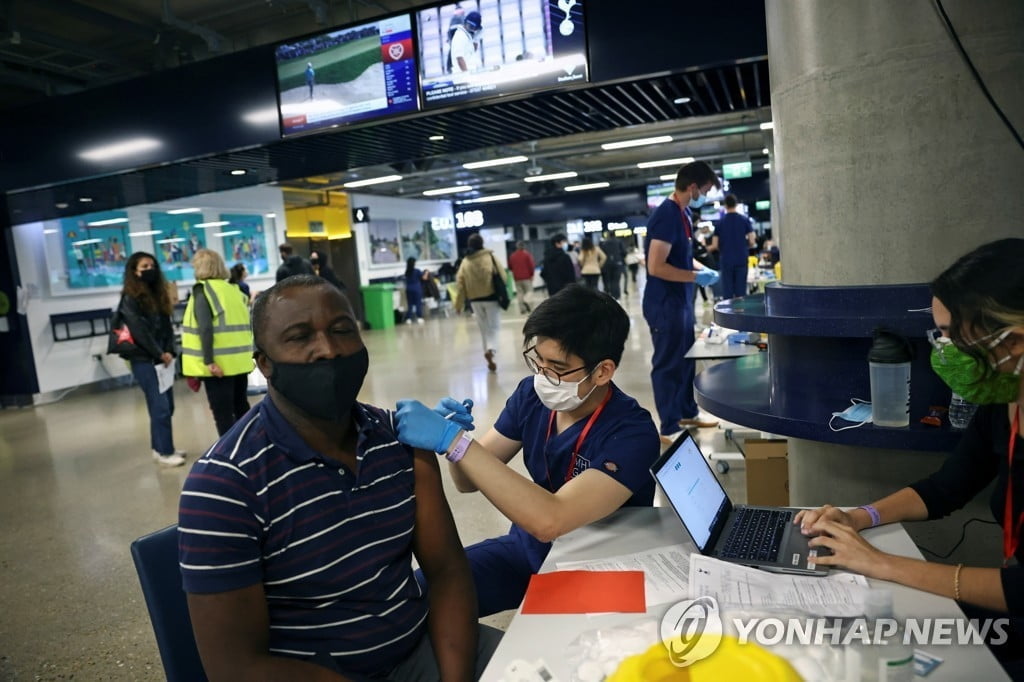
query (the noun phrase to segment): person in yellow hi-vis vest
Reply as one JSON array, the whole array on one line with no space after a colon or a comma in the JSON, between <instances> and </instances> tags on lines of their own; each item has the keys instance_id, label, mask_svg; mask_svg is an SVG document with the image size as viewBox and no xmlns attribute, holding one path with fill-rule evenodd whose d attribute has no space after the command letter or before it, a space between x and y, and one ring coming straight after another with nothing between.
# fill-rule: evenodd
<instances>
[{"instance_id":1,"label":"person in yellow hi-vis vest","mask_svg":"<svg viewBox=\"0 0 1024 682\"><path fill-rule=\"evenodd\" d=\"M229 272L223 259L216 251L201 249L194 254L192 261L196 279L184 314L182 330L182 372L185 376L200 378L204 383L209 404L219 435L224 435L250 408L246 395L248 374L253 370L253 340L247 296L234 284L228 282Z\"/></svg>"}]
</instances>

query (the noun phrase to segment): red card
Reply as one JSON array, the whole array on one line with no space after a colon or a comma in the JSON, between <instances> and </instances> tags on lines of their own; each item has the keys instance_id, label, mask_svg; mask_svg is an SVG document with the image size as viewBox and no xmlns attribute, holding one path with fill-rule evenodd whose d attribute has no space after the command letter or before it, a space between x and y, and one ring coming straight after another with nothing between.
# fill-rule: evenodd
<instances>
[{"instance_id":1,"label":"red card","mask_svg":"<svg viewBox=\"0 0 1024 682\"><path fill-rule=\"evenodd\" d=\"M643 571L590 571L572 570L536 574L531 577L522 606L522 614L564 614L614 612L631 613L646 613L644 577Z\"/></svg>"}]
</instances>

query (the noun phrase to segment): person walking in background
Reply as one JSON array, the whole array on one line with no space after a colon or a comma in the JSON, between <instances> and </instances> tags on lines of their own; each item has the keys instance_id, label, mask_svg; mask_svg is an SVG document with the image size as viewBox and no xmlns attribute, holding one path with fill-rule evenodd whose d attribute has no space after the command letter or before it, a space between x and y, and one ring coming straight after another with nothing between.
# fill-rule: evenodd
<instances>
[{"instance_id":1,"label":"person walking in background","mask_svg":"<svg viewBox=\"0 0 1024 682\"><path fill-rule=\"evenodd\" d=\"M601 272L605 292L618 301L621 296L621 282L624 271L625 252L621 242L611 232L607 232L599 245L600 250L604 252L606 260Z\"/></svg>"},{"instance_id":2,"label":"person walking in background","mask_svg":"<svg viewBox=\"0 0 1024 682\"><path fill-rule=\"evenodd\" d=\"M501 313L493 283L494 273L503 274L492 251L483 247L483 238L477 233L468 237L466 253L459 267L456 277L456 297L454 303L455 310L461 313L467 302L471 303L482 338L485 358L489 371L496 372L496 364L494 360L498 350Z\"/></svg>"},{"instance_id":3,"label":"person walking in background","mask_svg":"<svg viewBox=\"0 0 1024 682\"><path fill-rule=\"evenodd\" d=\"M310 262L300 256L294 254L294 249L292 245L286 242L279 244L279 251L281 264L276 273L276 281L278 282L290 276L298 274L315 274L312 266Z\"/></svg>"},{"instance_id":4,"label":"person walking in background","mask_svg":"<svg viewBox=\"0 0 1024 682\"><path fill-rule=\"evenodd\" d=\"M409 256L404 277L407 303L407 309L405 319L405 324L411 324L414 320L419 324L423 324L423 285L424 273L415 267L416 259Z\"/></svg>"},{"instance_id":5,"label":"person walking in background","mask_svg":"<svg viewBox=\"0 0 1024 682\"><path fill-rule=\"evenodd\" d=\"M664 442L671 442L684 427L714 427L719 422L701 420L694 396L695 361L684 356L694 342L694 284L707 287L719 279L715 271L695 263L693 257L693 228L689 209L700 209L711 187L720 187L720 182L708 163L698 161L682 166L677 174L673 193L655 209L648 221L645 258L648 276L643 298L643 313L651 332L653 350L651 375L656 407L661 421L660 432Z\"/></svg>"},{"instance_id":6,"label":"person walking in background","mask_svg":"<svg viewBox=\"0 0 1024 682\"><path fill-rule=\"evenodd\" d=\"M541 275L546 285L549 296L553 296L563 288L576 280L573 262L566 251L568 243L566 235L560 233L553 236L545 253Z\"/></svg>"},{"instance_id":7,"label":"person walking in background","mask_svg":"<svg viewBox=\"0 0 1024 682\"><path fill-rule=\"evenodd\" d=\"M637 277L641 258L638 247L634 246L630 246L625 256L625 264L628 269L631 280L635 288L637 284ZM628 295L628 286L626 292Z\"/></svg>"},{"instance_id":8,"label":"person walking in background","mask_svg":"<svg viewBox=\"0 0 1024 682\"><path fill-rule=\"evenodd\" d=\"M201 379L205 387L209 406L213 415L218 435L223 436L233 424L244 416L250 408L246 395L249 374L254 367L252 357L252 335L250 327L249 298L226 280L229 274L222 258L218 253L208 249L199 249L192 260L196 279L185 312L182 325L182 375Z\"/></svg>"},{"instance_id":9,"label":"person walking in background","mask_svg":"<svg viewBox=\"0 0 1024 682\"><path fill-rule=\"evenodd\" d=\"M723 297L727 299L742 296L747 293L748 258L750 251L756 244L756 236L749 218L737 212L738 201L736 195L728 194L725 198L726 214L719 222L711 242L711 251L717 252Z\"/></svg>"},{"instance_id":10,"label":"person walking in background","mask_svg":"<svg viewBox=\"0 0 1024 682\"><path fill-rule=\"evenodd\" d=\"M318 250L311 250L309 262L313 270L313 273L329 282L341 291L345 292L346 288L328 263L327 254Z\"/></svg>"},{"instance_id":11,"label":"person walking in background","mask_svg":"<svg viewBox=\"0 0 1024 682\"><path fill-rule=\"evenodd\" d=\"M168 291L168 286L157 261L152 255L144 252L135 252L126 262L119 310L132 337L136 349L120 355L130 363L132 373L145 397L149 417L152 455L160 466L180 466L184 464L186 452L175 449L173 440L172 417L174 410L173 385L161 393L156 370L157 363L168 367L174 362L175 354L174 334L171 320L172 304Z\"/></svg>"},{"instance_id":12,"label":"person walking in background","mask_svg":"<svg viewBox=\"0 0 1024 682\"><path fill-rule=\"evenodd\" d=\"M237 263L230 269L230 277L228 281L236 286L245 294L247 301L251 302L252 297L250 287L245 281L248 275L246 267L243 263Z\"/></svg>"},{"instance_id":13,"label":"person walking in background","mask_svg":"<svg viewBox=\"0 0 1024 682\"><path fill-rule=\"evenodd\" d=\"M591 289L598 290L598 284L601 277L603 267L607 259L605 253L598 247L594 245L592 238L586 237L582 241L579 259L580 271L586 286Z\"/></svg>"},{"instance_id":14,"label":"person walking in background","mask_svg":"<svg viewBox=\"0 0 1024 682\"><path fill-rule=\"evenodd\" d=\"M533 279L536 265L533 258L523 241L517 241L517 250L510 255L508 261L514 278L519 310L520 314L527 314L532 310L528 299L533 290Z\"/></svg>"}]
</instances>

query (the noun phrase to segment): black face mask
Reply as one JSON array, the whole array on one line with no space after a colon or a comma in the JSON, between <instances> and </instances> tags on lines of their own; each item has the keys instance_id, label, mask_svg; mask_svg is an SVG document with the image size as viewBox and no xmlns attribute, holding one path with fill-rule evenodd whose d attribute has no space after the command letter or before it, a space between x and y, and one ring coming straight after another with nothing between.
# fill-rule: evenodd
<instances>
[{"instance_id":1,"label":"black face mask","mask_svg":"<svg viewBox=\"0 0 1024 682\"><path fill-rule=\"evenodd\" d=\"M335 422L342 422L348 418L368 369L368 353L366 347L350 355L336 357L311 363L282 363L271 360L273 366L269 382L284 398L305 413L315 418Z\"/></svg>"},{"instance_id":2,"label":"black face mask","mask_svg":"<svg viewBox=\"0 0 1024 682\"><path fill-rule=\"evenodd\" d=\"M158 282L159 278L159 272L155 269L150 269L146 270L143 270L139 275L140 280L147 285L152 285Z\"/></svg>"}]
</instances>

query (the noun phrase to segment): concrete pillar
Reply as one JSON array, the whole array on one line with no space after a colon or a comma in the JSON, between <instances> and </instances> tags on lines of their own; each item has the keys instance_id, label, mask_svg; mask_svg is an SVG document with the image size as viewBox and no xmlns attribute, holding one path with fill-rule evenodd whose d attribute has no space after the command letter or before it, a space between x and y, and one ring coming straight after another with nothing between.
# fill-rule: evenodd
<instances>
[{"instance_id":1,"label":"concrete pillar","mask_svg":"<svg viewBox=\"0 0 1024 682\"><path fill-rule=\"evenodd\" d=\"M991 106L957 50L932 0L766 0L766 10L774 128L772 221L783 245L784 283L791 285L868 285L930 281L956 258L985 240L1024 235L1024 152ZM860 504L888 493L933 470L938 462L933 454L839 446L793 439L789 449L792 504ZM989 91L1020 134L1024 132L1024 4L1019 0L942 0L951 23Z\"/></svg>"}]
</instances>

